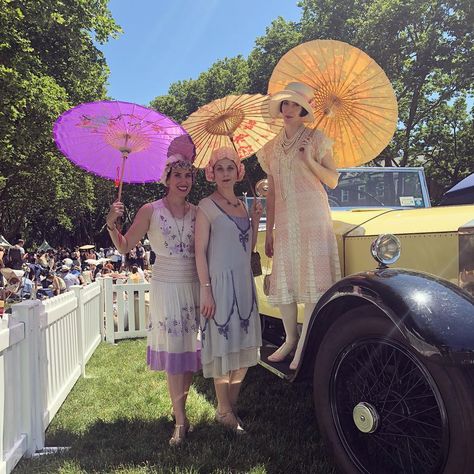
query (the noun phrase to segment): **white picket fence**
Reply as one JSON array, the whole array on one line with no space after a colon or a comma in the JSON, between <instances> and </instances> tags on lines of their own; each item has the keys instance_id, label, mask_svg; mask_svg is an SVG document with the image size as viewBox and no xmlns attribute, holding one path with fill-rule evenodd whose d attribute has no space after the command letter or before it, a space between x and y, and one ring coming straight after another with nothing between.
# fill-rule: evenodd
<instances>
[{"instance_id":1,"label":"white picket fence","mask_svg":"<svg viewBox=\"0 0 474 474\"><path fill-rule=\"evenodd\" d=\"M85 287L72 287L73 291L42 301L26 301L13 305L12 316L0 322L0 474L9 474L22 456L30 456L44 447L46 429L80 376L85 374L85 365L102 339L112 343L119 339L145 337L148 321L150 284L113 283L112 279L106 278Z\"/></svg>"},{"instance_id":2,"label":"white picket fence","mask_svg":"<svg viewBox=\"0 0 474 474\"><path fill-rule=\"evenodd\" d=\"M44 447L45 430L79 377L85 373L85 364L101 341L103 332L103 293L100 281L85 287L73 287L73 291L42 301L27 301L15 304L10 318L0 321L0 474L9 474L23 455L30 456Z\"/></svg>"},{"instance_id":3,"label":"white picket fence","mask_svg":"<svg viewBox=\"0 0 474 474\"><path fill-rule=\"evenodd\" d=\"M105 336L107 342L113 343L117 340L132 338L145 337L147 329L149 314L149 297L150 283L113 283L109 277L102 280L105 306L106 332Z\"/></svg>"}]
</instances>

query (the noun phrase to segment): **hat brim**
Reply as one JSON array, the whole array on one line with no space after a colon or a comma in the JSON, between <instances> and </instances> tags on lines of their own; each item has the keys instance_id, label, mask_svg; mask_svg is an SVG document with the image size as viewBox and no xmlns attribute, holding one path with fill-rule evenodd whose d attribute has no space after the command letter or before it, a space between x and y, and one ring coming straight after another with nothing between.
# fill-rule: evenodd
<instances>
[{"instance_id":1,"label":"hat brim","mask_svg":"<svg viewBox=\"0 0 474 474\"><path fill-rule=\"evenodd\" d=\"M269 112L272 118L281 118L281 114L280 107L281 102L285 100L291 101L296 103L308 112L307 116L302 117L303 121L310 122L314 121L314 114L311 106L307 100L301 95L293 91L289 90L285 90L277 93L272 96L269 102Z\"/></svg>"}]
</instances>

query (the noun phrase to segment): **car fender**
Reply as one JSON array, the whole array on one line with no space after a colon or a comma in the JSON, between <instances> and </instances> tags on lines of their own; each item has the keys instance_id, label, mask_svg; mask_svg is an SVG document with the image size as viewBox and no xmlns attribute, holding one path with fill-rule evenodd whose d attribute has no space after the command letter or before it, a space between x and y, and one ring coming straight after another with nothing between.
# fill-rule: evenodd
<instances>
[{"instance_id":1,"label":"car fender","mask_svg":"<svg viewBox=\"0 0 474 474\"><path fill-rule=\"evenodd\" d=\"M308 333L303 351L303 361L295 378L309 374L316 355L319 344L332 321L349 309L357 306L370 304L376 306L386 317L390 318L414 350L422 356L444 364L470 366L474 368L474 300L469 294L450 282L428 274L398 269L387 268L370 272L363 272L351 275L339 281L322 296L314 310L308 327Z\"/></svg>"}]
</instances>

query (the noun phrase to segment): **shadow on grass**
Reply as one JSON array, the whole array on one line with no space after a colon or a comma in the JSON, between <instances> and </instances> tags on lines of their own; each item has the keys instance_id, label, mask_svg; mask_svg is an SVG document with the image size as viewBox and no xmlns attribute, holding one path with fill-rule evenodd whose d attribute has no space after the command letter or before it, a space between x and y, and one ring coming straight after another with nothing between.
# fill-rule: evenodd
<instances>
[{"instance_id":1,"label":"shadow on grass","mask_svg":"<svg viewBox=\"0 0 474 474\"><path fill-rule=\"evenodd\" d=\"M260 367L250 369L243 386L239 406L239 412L247 429L247 435L238 436L212 421L199 421L194 430L183 445L177 448L169 448L168 441L174 426L169 418L162 417L151 420L141 420L138 413L135 419L119 419L112 422L95 421L81 436L59 428L47 434L47 445L52 446L71 446L70 450L61 455L51 455L21 462L14 473L52 473L106 472L211 473L303 473L334 473L333 469L324 454L319 437L311 399L312 389L308 384L290 384L277 378ZM193 388L215 405L212 381L197 375Z\"/></svg>"}]
</instances>

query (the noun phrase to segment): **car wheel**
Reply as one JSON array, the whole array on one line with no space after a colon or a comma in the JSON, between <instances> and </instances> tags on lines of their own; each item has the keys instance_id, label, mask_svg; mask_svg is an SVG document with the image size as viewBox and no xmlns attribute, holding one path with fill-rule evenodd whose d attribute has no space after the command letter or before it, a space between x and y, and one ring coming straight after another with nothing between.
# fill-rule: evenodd
<instances>
[{"instance_id":1,"label":"car wheel","mask_svg":"<svg viewBox=\"0 0 474 474\"><path fill-rule=\"evenodd\" d=\"M337 319L324 336L316 357L314 375L314 398L316 414L323 438L338 467L345 473L411 473L415 474L450 473L458 474L471 472L474 459L472 444L474 432L474 380L472 368L442 366L419 356L410 346L391 320L375 307L366 305L349 311Z\"/></svg>"}]
</instances>

